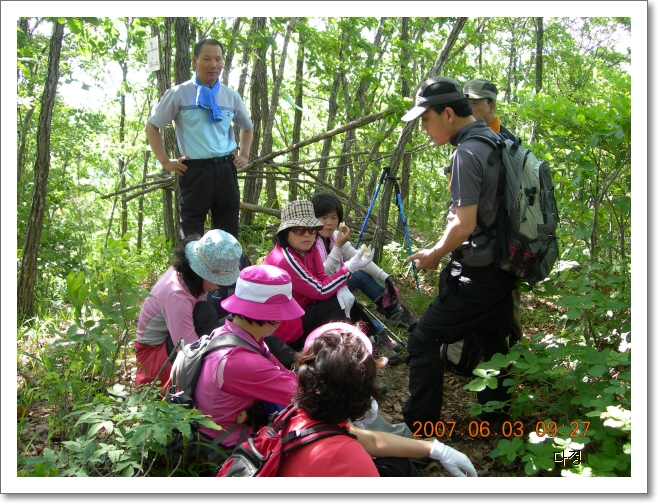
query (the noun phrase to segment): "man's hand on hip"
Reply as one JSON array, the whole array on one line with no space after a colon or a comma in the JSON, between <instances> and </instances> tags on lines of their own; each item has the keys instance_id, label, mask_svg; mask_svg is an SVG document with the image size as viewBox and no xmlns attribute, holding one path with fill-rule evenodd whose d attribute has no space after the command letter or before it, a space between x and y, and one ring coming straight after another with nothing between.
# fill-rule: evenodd
<instances>
[{"instance_id":1,"label":"man's hand on hip","mask_svg":"<svg viewBox=\"0 0 658 504\"><path fill-rule=\"evenodd\" d=\"M233 160L234 166L238 169L242 168L247 165L249 161L248 156L249 155L237 154L233 153Z\"/></svg>"},{"instance_id":2,"label":"man's hand on hip","mask_svg":"<svg viewBox=\"0 0 658 504\"><path fill-rule=\"evenodd\" d=\"M182 162L185 160L190 159L186 157L182 157L177 159L171 159L164 164L163 167L166 171L174 172L183 177L188 167Z\"/></svg>"}]
</instances>

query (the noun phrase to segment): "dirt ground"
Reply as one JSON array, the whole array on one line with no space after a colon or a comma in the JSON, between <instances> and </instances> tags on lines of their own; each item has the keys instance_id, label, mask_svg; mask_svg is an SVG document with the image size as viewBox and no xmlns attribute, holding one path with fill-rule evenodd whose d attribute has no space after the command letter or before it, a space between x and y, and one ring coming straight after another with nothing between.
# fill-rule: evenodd
<instances>
[{"instance_id":1,"label":"dirt ground","mask_svg":"<svg viewBox=\"0 0 658 504\"><path fill-rule=\"evenodd\" d=\"M478 472L478 476L491 477L523 477L525 474L521 461L506 467L488 454L497 446L500 437L492 435L486 437L469 435L469 424L475 420L469 414L470 404L476 401L476 394L463 388L472 378L462 376L446 370L444 380L444 393L442 409L443 422L454 422L454 429L451 436L446 435L440 438L441 441L467 455ZM404 349L400 354L402 358L400 365L387 366L379 371L381 381L387 386L387 394L379 403L379 411L381 416L392 424L403 422L402 409L409 395L408 387L409 365L405 363L406 353ZM532 313L536 310L535 301L531 295L523 293L520 299L522 324L527 335L541 330L536 321L532 319ZM433 462L421 471L427 476L451 476L438 462ZM424 292L428 303L435 295L431 282L421 282L421 288ZM408 281L400 290L407 294L416 287ZM391 329L405 342L408 335L405 330ZM476 435L475 423L470 431ZM414 310L414 316L419 317L419 312Z\"/></svg>"},{"instance_id":2,"label":"dirt ground","mask_svg":"<svg viewBox=\"0 0 658 504\"><path fill-rule=\"evenodd\" d=\"M455 422L453 435L440 437L441 441L467 455L478 472L478 476L517 476L523 473L522 469L514 466L505 467L498 461L488 455L496 446L498 439L491 436L487 438L479 437L471 437L468 433L468 426L473 419L468 413L470 403L475 401L475 394L462 388L471 380L446 370L444 386L444 399L442 411L442 416L446 421ZM388 389L385 397L379 401L379 414L391 424L403 422L402 409L409 395L408 386L409 365L403 362L395 366L387 366L379 371L381 381L386 385ZM433 462L421 471L427 476L451 476L439 463Z\"/></svg>"}]
</instances>

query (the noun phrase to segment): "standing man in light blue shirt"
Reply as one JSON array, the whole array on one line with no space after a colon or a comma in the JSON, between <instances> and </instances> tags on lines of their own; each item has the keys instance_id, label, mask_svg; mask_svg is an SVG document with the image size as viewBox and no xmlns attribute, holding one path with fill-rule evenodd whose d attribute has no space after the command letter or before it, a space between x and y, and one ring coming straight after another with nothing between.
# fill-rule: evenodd
<instances>
[{"instance_id":1,"label":"standing man in light blue shirt","mask_svg":"<svg viewBox=\"0 0 658 504\"><path fill-rule=\"evenodd\" d=\"M253 126L239 93L221 84L219 79L223 66L223 46L215 39L204 39L196 44L192 60L195 72L191 79L167 91L154 108L145 125L145 130L151 149L165 170L179 174L181 233L182 237L195 233L203 235L206 216L210 209L213 229L221 229L238 238L240 197L237 175L237 170L248 163L253 136ZM177 159L170 159L166 152L160 131L166 128L174 120L178 146L181 157ZM240 146L238 151L231 123L240 127Z\"/></svg>"}]
</instances>

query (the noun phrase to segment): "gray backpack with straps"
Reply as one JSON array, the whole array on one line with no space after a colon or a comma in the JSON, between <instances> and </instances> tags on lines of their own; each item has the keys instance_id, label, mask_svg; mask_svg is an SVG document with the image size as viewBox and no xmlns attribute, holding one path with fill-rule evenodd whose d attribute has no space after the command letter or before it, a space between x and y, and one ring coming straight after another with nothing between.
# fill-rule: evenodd
<instances>
[{"instance_id":1,"label":"gray backpack with straps","mask_svg":"<svg viewBox=\"0 0 658 504\"><path fill-rule=\"evenodd\" d=\"M521 145L518 138L514 141L493 132L491 136L474 134L463 140L477 139L485 142L495 148L487 163L491 166L495 164L497 156L503 156L497 192L499 206L496 223L493 228L485 225L478 216L477 223L489 242L494 241L495 258L494 263L501 269L527 282L532 286L536 282L544 280L550 273L559 256L558 244L556 232L559 219L551 171L547 162L539 160L529 149Z\"/></svg>"},{"instance_id":2,"label":"gray backpack with straps","mask_svg":"<svg viewBox=\"0 0 658 504\"><path fill-rule=\"evenodd\" d=\"M170 403L185 405L190 408L195 408L194 392L199 376L202 364L206 356L216 350L241 346L262 354L261 349L255 347L236 335L229 333L224 333L211 338L206 334L196 341L181 348L172 365L171 380L172 384L165 394L165 400ZM211 472L216 471L219 466L230 455L220 447L220 443L236 430L240 429L238 444L246 438L249 424L236 418L235 422L227 429L219 433L214 439L201 432L197 422L192 422L190 437L186 440L178 429L174 430L172 441L165 448L164 460L169 460L183 471Z\"/></svg>"},{"instance_id":3,"label":"gray backpack with straps","mask_svg":"<svg viewBox=\"0 0 658 504\"><path fill-rule=\"evenodd\" d=\"M190 344L182 346L172 365L171 378L171 385L167 391L165 397L165 401L187 404L191 407L195 407L193 397L203 361L208 354L221 348L230 348L238 346L242 346L262 354L261 350L255 347L236 335L229 333L224 333L212 338L208 335L203 335L196 341Z\"/></svg>"}]
</instances>

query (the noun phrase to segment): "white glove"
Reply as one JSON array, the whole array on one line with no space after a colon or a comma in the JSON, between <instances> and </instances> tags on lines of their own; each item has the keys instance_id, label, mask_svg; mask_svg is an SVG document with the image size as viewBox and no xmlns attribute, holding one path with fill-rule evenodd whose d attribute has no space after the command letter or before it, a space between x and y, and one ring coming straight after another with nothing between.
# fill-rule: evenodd
<instances>
[{"instance_id":1,"label":"white glove","mask_svg":"<svg viewBox=\"0 0 658 504\"><path fill-rule=\"evenodd\" d=\"M353 422L353 426L354 425L360 428L364 428L369 425L377 418L378 410L378 405L375 399L372 398L371 408L366 413L363 418L357 421Z\"/></svg>"},{"instance_id":2,"label":"white glove","mask_svg":"<svg viewBox=\"0 0 658 504\"><path fill-rule=\"evenodd\" d=\"M448 472L457 477L465 477L469 476L474 477L478 477L474 467L467 456L460 452L436 440L435 439L430 454L431 459L439 461Z\"/></svg>"},{"instance_id":3,"label":"white glove","mask_svg":"<svg viewBox=\"0 0 658 504\"><path fill-rule=\"evenodd\" d=\"M365 255L366 249L364 248L360 248L355 255L350 260L345 263L345 267L347 268L349 272L353 273L358 270L362 269L372 262L372 254L369 250Z\"/></svg>"},{"instance_id":4,"label":"white glove","mask_svg":"<svg viewBox=\"0 0 658 504\"><path fill-rule=\"evenodd\" d=\"M343 286L337 293L336 296L340 306L345 312L347 318L350 318L350 311L355 301L355 296L352 294L347 286Z\"/></svg>"}]
</instances>

